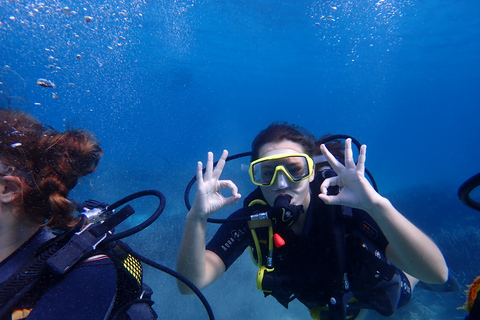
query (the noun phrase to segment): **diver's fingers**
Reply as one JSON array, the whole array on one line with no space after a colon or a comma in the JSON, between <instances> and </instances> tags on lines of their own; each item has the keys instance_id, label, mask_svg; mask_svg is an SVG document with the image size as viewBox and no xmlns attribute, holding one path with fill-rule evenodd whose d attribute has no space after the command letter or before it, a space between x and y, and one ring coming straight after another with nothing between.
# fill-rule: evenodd
<instances>
[{"instance_id":1,"label":"diver's fingers","mask_svg":"<svg viewBox=\"0 0 480 320\"><path fill-rule=\"evenodd\" d=\"M204 183L203 178L203 165L201 161L198 161L197 164L197 169L196 176L197 184L202 184Z\"/></svg>"},{"instance_id":2,"label":"diver's fingers","mask_svg":"<svg viewBox=\"0 0 480 320\"><path fill-rule=\"evenodd\" d=\"M351 144L351 139L349 138L348 137L345 141L345 167L351 169L351 168L355 168L355 163L353 159L353 154Z\"/></svg>"},{"instance_id":3,"label":"diver's fingers","mask_svg":"<svg viewBox=\"0 0 480 320\"><path fill-rule=\"evenodd\" d=\"M323 183L321 184L320 189L320 193L318 194L318 198L319 198L327 204L336 204L338 197L338 195L328 195L328 188L331 186L339 186L339 184L340 180L338 176L334 177L333 177L325 179Z\"/></svg>"},{"instance_id":4,"label":"diver's fingers","mask_svg":"<svg viewBox=\"0 0 480 320\"><path fill-rule=\"evenodd\" d=\"M331 186L339 186L339 177L337 176L329 178L328 178L323 181L320 187L320 193L326 195L327 195L328 191L327 189Z\"/></svg>"},{"instance_id":5,"label":"diver's fingers","mask_svg":"<svg viewBox=\"0 0 480 320\"><path fill-rule=\"evenodd\" d=\"M324 203L329 204L335 204L336 202L337 196L329 196L325 194L320 193L318 196Z\"/></svg>"},{"instance_id":6,"label":"diver's fingers","mask_svg":"<svg viewBox=\"0 0 480 320\"><path fill-rule=\"evenodd\" d=\"M323 154L327 159L327 160L334 170L335 171L339 170L343 168L343 166L330 152L323 143L320 146L320 149Z\"/></svg>"},{"instance_id":7,"label":"diver's fingers","mask_svg":"<svg viewBox=\"0 0 480 320\"><path fill-rule=\"evenodd\" d=\"M228 151L226 150L224 150L218 162L217 163L213 172L213 178L218 180L220 176L221 175L226 162L226 160L228 156Z\"/></svg>"},{"instance_id":8,"label":"diver's fingers","mask_svg":"<svg viewBox=\"0 0 480 320\"><path fill-rule=\"evenodd\" d=\"M238 194L238 188L233 181L229 180L219 180L218 183L218 189L225 189L227 188L231 190L232 196L236 197Z\"/></svg>"},{"instance_id":9,"label":"diver's fingers","mask_svg":"<svg viewBox=\"0 0 480 320\"><path fill-rule=\"evenodd\" d=\"M241 195L237 193L237 195L235 196L233 196L225 198L225 204L228 205L232 205L237 203L241 197Z\"/></svg>"},{"instance_id":10,"label":"diver's fingers","mask_svg":"<svg viewBox=\"0 0 480 320\"><path fill-rule=\"evenodd\" d=\"M360 149L357 164L357 169L361 171L362 172L364 172L365 168L366 156L366 150L367 146L366 145L362 145Z\"/></svg>"},{"instance_id":11,"label":"diver's fingers","mask_svg":"<svg viewBox=\"0 0 480 320\"><path fill-rule=\"evenodd\" d=\"M208 181L209 180L212 178L213 164L213 157L214 157L212 152L208 152L206 169L205 171L204 180Z\"/></svg>"},{"instance_id":12,"label":"diver's fingers","mask_svg":"<svg viewBox=\"0 0 480 320\"><path fill-rule=\"evenodd\" d=\"M225 205L231 205L237 203L240 198L241 198L241 194L238 193L238 189L236 185L230 180L219 180L219 185L221 189L225 188L229 188L231 190L232 196L228 197L223 197Z\"/></svg>"}]
</instances>

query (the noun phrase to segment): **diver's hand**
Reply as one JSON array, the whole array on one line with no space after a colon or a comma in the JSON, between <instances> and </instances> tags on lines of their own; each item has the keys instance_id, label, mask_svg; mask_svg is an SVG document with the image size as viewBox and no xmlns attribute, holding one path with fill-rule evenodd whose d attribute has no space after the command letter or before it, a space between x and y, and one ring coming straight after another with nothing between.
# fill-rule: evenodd
<instances>
[{"instance_id":1,"label":"diver's hand","mask_svg":"<svg viewBox=\"0 0 480 320\"><path fill-rule=\"evenodd\" d=\"M366 156L366 145L361 145L357 165L353 159L353 154L351 146L351 139L346 139L345 144L345 166L338 161L328 150L323 143L320 147L322 152L337 175L336 177L327 178L322 184L319 196L326 204L341 205L362 209L368 212L370 208L383 199L375 190L364 175ZM327 188L330 186L340 186L340 191L338 195L327 195Z\"/></svg>"},{"instance_id":2,"label":"diver's hand","mask_svg":"<svg viewBox=\"0 0 480 320\"><path fill-rule=\"evenodd\" d=\"M227 206L237 203L241 196L238 192L237 186L230 180L219 180L225 164L226 159L228 155L228 151L224 150L220 159L214 169L213 166L213 153L209 151L205 174L202 173L203 167L202 162L198 161L196 179L197 177L197 191L193 205L189 213L201 219L206 219L215 212ZM225 197L220 193L220 189L229 188L233 196Z\"/></svg>"}]
</instances>

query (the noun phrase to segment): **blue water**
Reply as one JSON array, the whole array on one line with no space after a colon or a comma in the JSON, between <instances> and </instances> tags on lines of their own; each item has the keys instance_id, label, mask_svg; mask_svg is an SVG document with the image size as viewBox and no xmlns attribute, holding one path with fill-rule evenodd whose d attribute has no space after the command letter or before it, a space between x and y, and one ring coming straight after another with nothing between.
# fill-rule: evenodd
<instances>
[{"instance_id":1,"label":"blue water","mask_svg":"<svg viewBox=\"0 0 480 320\"><path fill-rule=\"evenodd\" d=\"M11 104L28 111L60 131L71 126L85 128L95 133L104 148L105 156L99 170L80 184L72 195L79 199L93 198L111 203L132 192L152 188L162 191L167 198L167 206L161 218L153 226L128 240L133 247L157 261L173 268L186 211L182 198L185 187L194 174L197 160L204 160L209 150L218 155L225 148L232 154L247 151L255 134L273 121L281 120L299 124L318 136L328 133L351 134L368 146L367 166L374 175L382 194L438 243L464 289L478 273L480 240L475 229L479 221L478 214L459 203L455 193L463 181L480 171L479 122L480 93L480 2L473 0L378 1L250 0L222 1L27 1L0 0L0 88L9 98ZM245 256L216 283L204 291L218 319L308 319L308 312L296 302L287 311L254 289L255 269ZM155 290L155 308L163 317L176 319L207 318L197 298L180 296L173 279L147 267L146 280ZM464 313L455 309L464 301L464 292L437 294L418 289L414 294L412 302L391 319L462 319ZM237 182L244 196L251 190L240 160L230 164L225 176ZM153 210L154 202L138 202L138 217L127 223L134 224ZM35 83L40 77L55 82L56 88L44 88ZM217 226L210 226L209 235L213 234Z\"/></svg>"}]
</instances>

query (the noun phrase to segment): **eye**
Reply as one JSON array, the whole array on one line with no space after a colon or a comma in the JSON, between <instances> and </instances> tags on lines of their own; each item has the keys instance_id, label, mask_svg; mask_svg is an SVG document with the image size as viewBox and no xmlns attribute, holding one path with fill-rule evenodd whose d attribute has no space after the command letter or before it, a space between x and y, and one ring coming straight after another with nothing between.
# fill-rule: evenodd
<instances>
[{"instance_id":1,"label":"eye","mask_svg":"<svg viewBox=\"0 0 480 320\"><path fill-rule=\"evenodd\" d=\"M274 170L270 168L266 168L262 170L262 176L266 178L271 178L274 174Z\"/></svg>"},{"instance_id":2,"label":"eye","mask_svg":"<svg viewBox=\"0 0 480 320\"><path fill-rule=\"evenodd\" d=\"M295 165L291 165L287 168L289 172L293 177L299 177L303 176L304 170L305 169L301 166Z\"/></svg>"}]
</instances>

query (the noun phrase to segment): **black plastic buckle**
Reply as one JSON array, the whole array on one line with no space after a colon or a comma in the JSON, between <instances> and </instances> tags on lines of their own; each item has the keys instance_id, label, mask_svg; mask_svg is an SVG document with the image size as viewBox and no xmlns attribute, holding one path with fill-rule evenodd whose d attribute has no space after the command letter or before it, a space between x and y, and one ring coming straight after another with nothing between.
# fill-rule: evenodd
<instances>
[{"instance_id":1,"label":"black plastic buckle","mask_svg":"<svg viewBox=\"0 0 480 320\"><path fill-rule=\"evenodd\" d=\"M99 243L103 241L107 237L106 233L96 237L89 230L95 225L91 222L80 231L74 234L68 243L57 251L54 255L47 260L47 263L54 272L58 274L64 274L81 259L87 254L96 249Z\"/></svg>"}]
</instances>

